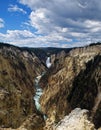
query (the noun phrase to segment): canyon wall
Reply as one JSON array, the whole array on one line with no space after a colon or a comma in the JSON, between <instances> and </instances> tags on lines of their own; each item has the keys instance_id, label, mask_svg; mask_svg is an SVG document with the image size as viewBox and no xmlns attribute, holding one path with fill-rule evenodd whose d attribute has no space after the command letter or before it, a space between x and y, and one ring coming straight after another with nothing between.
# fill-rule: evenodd
<instances>
[{"instance_id":1,"label":"canyon wall","mask_svg":"<svg viewBox=\"0 0 101 130\"><path fill-rule=\"evenodd\" d=\"M56 130L63 129L63 126L70 128L65 130L74 130L74 128L78 130L78 125L81 129L85 128L85 130L93 130L97 129L101 127L101 44L97 45L93 45L79 48L69 49L67 52L63 50L58 52L58 49L48 54L48 50L45 54L42 60L40 60L40 53L38 51L39 57L34 53L33 49L20 48L9 45L0 45L0 129L3 130ZM36 107L34 99L36 93L35 86L36 77L42 76L38 84L40 88L41 86L42 91L42 95L40 99L40 112ZM51 65L48 69L45 64L45 60L49 56ZM72 123L69 124L69 122L75 120L77 125L73 124L74 126L72 127ZM78 117L80 117L80 121Z\"/></svg>"},{"instance_id":2,"label":"canyon wall","mask_svg":"<svg viewBox=\"0 0 101 130\"><path fill-rule=\"evenodd\" d=\"M40 116L38 118L39 120L43 120L41 114L38 114L33 98L34 94L35 96L34 81L35 77L41 74L42 72L46 70L46 67L42 64L38 58L33 52L23 51L17 47L11 46L0 45L0 127L5 127L5 128L9 127L16 128L20 126L30 115L36 114L36 116Z\"/></svg>"},{"instance_id":3,"label":"canyon wall","mask_svg":"<svg viewBox=\"0 0 101 130\"><path fill-rule=\"evenodd\" d=\"M40 101L43 113L45 113L48 117L49 118L55 122L57 122L61 120L65 115L69 114L71 110L75 109L76 107L80 107L80 108L89 110L91 119L93 121L97 128L101 126L101 76L101 45L97 45L93 46L90 46L79 48L74 49L69 52L65 57L61 57L60 59L56 60L54 64L42 78L40 81L40 83L43 89L43 94L41 97Z\"/></svg>"}]
</instances>

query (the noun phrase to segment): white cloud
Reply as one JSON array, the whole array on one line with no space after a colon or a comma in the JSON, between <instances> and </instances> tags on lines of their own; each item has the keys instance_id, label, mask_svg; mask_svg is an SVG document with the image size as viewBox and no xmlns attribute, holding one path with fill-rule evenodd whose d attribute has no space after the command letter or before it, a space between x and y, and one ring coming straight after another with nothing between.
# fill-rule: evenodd
<instances>
[{"instance_id":1,"label":"white cloud","mask_svg":"<svg viewBox=\"0 0 101 130\"><path fill-rule=\"evenodd\" d=\"M51 32L49 31L50 25L49 27L50 22L50 18L49 20L46 15L48 15L45 13L48 11L42 8L41 10L41 8L35 11L32 11L29 17L30 19L30 23L32 26L33 27L37 29L38 31L38 33L41 33L44 34L49 32L47 31Z\"/></svg>"},{"instance_id":2,"label":"white cloud","mask_svg":"<svg viewBox=\"0 0 101 130\"><path fill-rule=\"evenodd\" d=\"M3 28L4 26L4 21L1 17L0 19L0 28Z\"/></svg>"},{"instance_id":3,"label":"white cloud","mask_svg":"<svg viewBox=\"0 0 101 130\"><path fill-rule=\"evenodd\" d=\"M0 39L1 41L11 43L11 42L17 45L18 44L20 45L21 43L17 43L16 41L24 40L30 38L34 38L35 37L34 34L33 35L30 31L26 30L7 30L7 33L6 34L0 33Z\"/></svg>"},{"instance_id":4,"label":"white cloud","mask_svg":"<svg viewBox=\"0 0 101 130\"><path fill-rule=\"evenodd\" d=\"M85 21L86 27L90 28L97 27L99 27L97 26L101 27L101 22L99 21L89 20L87 20Z\"/></svg>"},{"instance_id":5,"label":"white cloud","mask_svg":"<svg viewBox=\"0 0 101 130\"><path fill-rule=\"evenodd\" d=\"M23 38L32 37L34 36L34 34L27 30L7 30L7 35L13 38L21 38L19 37Z\"/></svg>"},{"instance_id":6,"label":"white cloud","mask_svg":"<svg viewBox=\"0 0 101 130\"><path fill-rule=\"evenodd\" d=\"M0 33L0 40L21 46L39 47L41 46L45 47L49 46L60 47L69 47L80 46L85 45L89 43L93 40L94 41L101 41L100 35L101 33L101 5L101 1L97 0L91 0L93 1L87 0L38 0L19 0L20 4L27 5L31 10L31 12L29 16L29 21L25 21L24 23L25 27L29 29L35 30L35 32L28 31L27 29L25 30L7 30L6 34L4 34ZM10 5L8 9L8 11L13 12L21 12L26 15L26 11L25 11L21 8L20 8L16 5Z\"/></svg>"},{"instance_id":7,"label":"white cloud","mask_svg":"<svg viewBox=\"0 0 101 130\"><path fill-rule=\"evenodd\" d=\"M73 43L77 46L76 42L77 43L82 42L78 45L84 45L86 41L87 43L90 42L90 39L96 40L96 39L101 41L100 35L101 33L101 9L101 1L97 0L91 0L93 1L85 0L48 0L50 1L44 0L28 0L19 0L19 2L23 4L29 6L32 11L29 17L29 22L32 27L38 30L37 31L36 33L44 35L44 36L40 38L46 41L44 42L48 41L46 39L47 36L49 42L51 36L51 42L54 41L55 43L60 43L60 46L64 43L70 43L71 45L71 40L68 41L68 39L72 39L72 41L77 41ZM55 41L56 38L56 42Z\"/></svg>"},{"instance_id":8,"label":"white cloud","mask_svg":"<svg viewBox=\"0 0 101 130\"><path fill-rule=\"evenodd\" d=\"M61 44L61 47L65 47L68 45L64 43L69 42L70 42L73 40L65 38L60 35L58 35L55 33L51 34L46 36L36 35L27 30L7 30L7 33L5 34L0 33L0 41L9 43L20 46L24 46L37 47L41 47L39 46L46 47L52 46L56 47L60 47L60 43L64 41L65 42ZM61 42L58 42L59 41Z\"/></svg>"},{"instance_id":9,"label":"white cloud","mask_svg":"<svg viewBox=\"0 0 101 130\"><path fill-rule=\"evenodd\" d=\"M20 12L24 14L28 13L27 12L21 8L20 8L16 5L9 5L8 11L11 12Z\"/></svg>"},{"instance_id":10,"label":"white cloud","mask_svg":"<svg viewBox=\"0 0 101 130\"><path fill-rule=\"evenodd\" d=\"M64 48L69 47L67 48L81 46L89 44L91 41L92 39L95 43L96 42L96 38L100 40L101 40L100 36L99 35L95 36L95 35L92 36L88 34L82 34L84 35L83 37L81 33L76 33L70 32L72 33L67 35L71 35L71 38L67 38L66 36L66 39L64 35L63 37L60 32L60 34L55 32L43 36L35 34L27 30L7 30L7 33L6 34L0 33L0 41L10 43L14 45L21 46L38 47L50 47L48 46L56 47L60 47ZM78 39L78 41L73 42L72 36L73 37L77 37ZM93 39L90 38L93 37ZM85 38L86 36L86 40Z\"/></svg>"}]
</instances>

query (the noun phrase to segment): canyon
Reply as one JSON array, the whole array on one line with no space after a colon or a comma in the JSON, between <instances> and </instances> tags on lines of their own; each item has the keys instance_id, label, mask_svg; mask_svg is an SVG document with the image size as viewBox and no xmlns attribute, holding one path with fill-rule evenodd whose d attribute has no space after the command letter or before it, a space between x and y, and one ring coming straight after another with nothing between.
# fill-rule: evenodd
<instances>
[{"instance_id":1,"label":"canyon","mask_svg":"<svg viewBox=\"0 0 101 130\"><path fill-rule=\"evenodd\" d=\"M101 44L92 44L88 46L83 47L66 49L65 48L59 49L61 48L23 48L17 47L7 44L0 43L0 130L80 130L95 130L100 129L101 125Z\"/></svg>"}]
</instances>

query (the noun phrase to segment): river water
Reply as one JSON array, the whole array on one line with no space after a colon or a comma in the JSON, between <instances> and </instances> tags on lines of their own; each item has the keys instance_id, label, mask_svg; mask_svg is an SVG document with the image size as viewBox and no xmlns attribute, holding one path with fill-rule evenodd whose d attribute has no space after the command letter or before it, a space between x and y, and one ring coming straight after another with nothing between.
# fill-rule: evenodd
<instances>
[{"instance_id":1,"label":"river water","mask_svg":"<svg viewBox=\"0 0 101 130\"><path fill-rule=\"evenodd\" d=\"M45 73L44 71L42 74L43 75L40 75L36 77L34 83L35 81L35 96L34 97L35 105L37 109L37 110L41 112L40 98L43 92L42 88L40 87L39 82L41 78ZM51 66L51 62L50 57L47 57L46 64L46 65L49 69ZM45 114L44 116L43 114L44 118L46 118Z\"/></svg>"},{"instance_id":2,"label":"river water","mask_svg":"<svg viewBox=\"0 0 101 130\"><path fill-rule=\"evenodd\" d=\"M35 78L35 90L36 92L34 97L35 103L37 110L41 111L41 108L40 101L39 101L42 94L43 93L41 88L39 84L39 83L41 76L42 75L38 76Z\"/></svg>"}]
</instances>

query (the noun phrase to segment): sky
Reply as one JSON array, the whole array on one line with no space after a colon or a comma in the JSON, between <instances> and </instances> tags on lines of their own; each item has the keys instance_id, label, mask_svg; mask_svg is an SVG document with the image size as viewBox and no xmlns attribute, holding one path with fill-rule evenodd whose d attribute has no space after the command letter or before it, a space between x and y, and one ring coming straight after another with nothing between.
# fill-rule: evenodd
<instances>
[{"instance_id":1,"label":"sky","mask_svg":"<svg viewBox=\"0 0 101 130\"><path fill-rule=\"evenodd\" d=\"M100 42L101 40L101 35L100 37L101 31L101 1L99 0L0 0L0 42L9 43L18 46L25 47L60 47L65 48L82 46L90 44L92 42Z\"/></svg>"}]
</instances>

